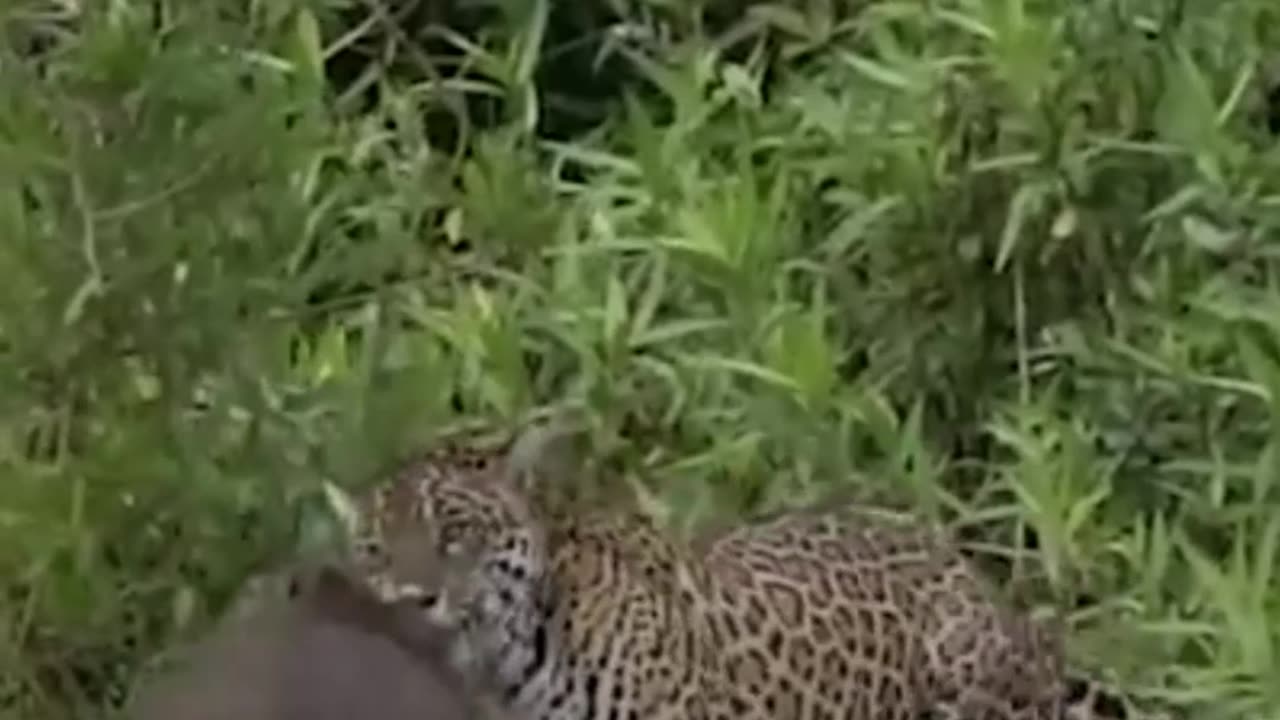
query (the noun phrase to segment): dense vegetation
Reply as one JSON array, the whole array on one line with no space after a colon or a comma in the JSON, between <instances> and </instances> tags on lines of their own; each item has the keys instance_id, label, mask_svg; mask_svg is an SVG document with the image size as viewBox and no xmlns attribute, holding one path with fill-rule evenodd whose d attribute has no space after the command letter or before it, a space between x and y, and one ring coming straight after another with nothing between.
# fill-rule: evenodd
<instances>
[{"instance_id":1,"label":"dense vegetation","mask_svg":"<svg viewBox=\"0 0 1280 720\"><path fill-rule=\"evenodd\" d=\"M0 13L0 718L94 717L116 702L149 654L205 626L248 572L326 543L325 483L353 487L402 450L463 419L508 425L552 411L578 418L590 456L651 488L677 530L840 493L902 505L964 537L1020 601L1064 618L1075 660L1132 693L1215 718L1280 718L1280 96L1280 6L1271 0L1047 0L608 2L236 2L13 0Z\"/></svg>"}]
</instances>

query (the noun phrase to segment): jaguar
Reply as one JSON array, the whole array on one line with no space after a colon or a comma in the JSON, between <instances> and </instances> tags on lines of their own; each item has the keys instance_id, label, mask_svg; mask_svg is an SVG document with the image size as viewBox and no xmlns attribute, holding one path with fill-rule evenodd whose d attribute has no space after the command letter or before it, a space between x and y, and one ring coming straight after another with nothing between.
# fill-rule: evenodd
<instances>
[{"instance_id":1,"label":"jaguar","mask_svg":"<svg viewBox=\"0 0 1280 720\"><path fill-rule=\"evenodd\" d=\"M481 443L448 437L404 461L351 503L352 564L358 577L385 603L418 605L425 621L452 632L451 662L489 685L513 714L540 719L820 720L1113 720L1136 716L1098 683L1066 668L1059 634L1002 601L975 566L940 534L911 523L895 523L854 511L799 509L748 522L698 542L678 541L641 509L563 509L547 501L548 478L539 470L543 431Z\"/></svg>"}]
</instances>

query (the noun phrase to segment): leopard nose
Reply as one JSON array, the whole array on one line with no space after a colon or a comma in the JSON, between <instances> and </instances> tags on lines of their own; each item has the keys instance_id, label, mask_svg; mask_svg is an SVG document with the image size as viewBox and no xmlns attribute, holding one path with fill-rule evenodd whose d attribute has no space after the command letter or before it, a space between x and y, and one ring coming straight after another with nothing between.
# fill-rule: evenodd
<instances>
[{"instance_id":1,"label":"leopard nose","mask_svg":"<svg viewBox=\"0 0 1280 720\"><path fill-rule=\"evenodd\" d=\"M386 569L388 563L388 559L381 545L373 542L365 541L358 541L348 546L347 555L349 560L358 568L366 572L373 572Z\"/></svg>"}]
</instances>

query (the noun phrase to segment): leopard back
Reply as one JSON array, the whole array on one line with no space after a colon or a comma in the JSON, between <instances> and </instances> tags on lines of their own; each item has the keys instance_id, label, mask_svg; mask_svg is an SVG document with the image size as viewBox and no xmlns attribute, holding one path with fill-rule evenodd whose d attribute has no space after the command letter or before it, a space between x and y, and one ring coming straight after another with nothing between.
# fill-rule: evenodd
<instances>
[{"instance_id":1,"label":"leopard back","mask_svg":"<svg viewBox=\"0 0 1280 720\"><path fill-rule=\"evenodd\" d=\"M1119 720L1128 717L1123 702L1065 668L1060 636L1003 603L974 566L944 537L919 525L903 524L847 509L827 511L792 510L729 530L701 543L699 553L716 594L707 614L738 702L760 704L786 718L848 717L863 720L926 718L936 720Z\"/></svg>"}]
</instances>

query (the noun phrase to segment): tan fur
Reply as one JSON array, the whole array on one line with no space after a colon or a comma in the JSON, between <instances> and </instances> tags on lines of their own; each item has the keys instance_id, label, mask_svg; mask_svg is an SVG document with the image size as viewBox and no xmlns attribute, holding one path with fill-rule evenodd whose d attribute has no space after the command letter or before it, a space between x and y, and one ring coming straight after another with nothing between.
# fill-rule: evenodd
<instances>
[{"instance_id":1,"label":"tan fur","mask_svg":"<svg viewBox=\"0 0 1280 720\"><path fill-rule=\"evenodd\" d=\"M433 621L451 625L471 653L473 670L499 680L514 710L548 720L609 718L918 720L1049 720L1105 718L1082 703L1094 703L1093 691L1072 694L1056 636L1000 603L971 566L948 543L928 532L837 512L790 512L733 529L692 547L676 544L639 514L553 511L539 505L527 471L504 465L506 446L482 450L446 445L403 466L362 504L363 575L390 603L416 593ZM448 562L443 535L470 537L465 562ZM393 548L415 545L413 562ZM493 570L519 564L518 575ZM511 553L517 538L527 552Z\"/></svg>"}]
</instances>

